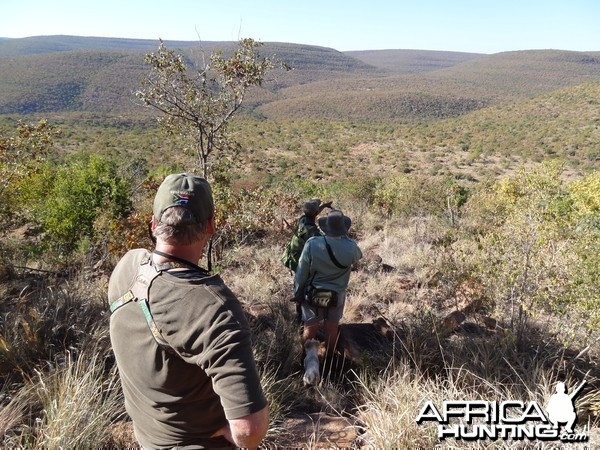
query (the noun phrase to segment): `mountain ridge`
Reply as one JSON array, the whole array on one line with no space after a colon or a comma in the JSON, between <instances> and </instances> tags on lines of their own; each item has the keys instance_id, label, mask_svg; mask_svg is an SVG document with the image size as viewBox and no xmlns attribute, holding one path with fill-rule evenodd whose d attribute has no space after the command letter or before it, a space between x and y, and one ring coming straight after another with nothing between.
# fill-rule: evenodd
<instances>
[{"instance_id":1,"label":"mountain ridge","mask_svg":"<svg viewBox=\"0 0 600 450\"><path fill-rule=\"evenodd\" d=\"M566 87L600 79L600 52L577 52L557 50L531 50L485 54L397 49L341 52L331 48L301 44L266 42L260 50L261 55L272 55L294 68L289 72L276 70L272 80L264 89L252 91L245 109L267 118L312 118L338 120L431 121L461 115L493 104L530 97ZM157 48L160 40L61 36L38 36L0 41L0 114L52 113L74 111L119 114L141 111L132 95L149 69L143 62L143 56ZM195 61L217 50L232 51L237 42L164 41L166 46L185 55L188 60Z\"/></svg>"}]
</instances>

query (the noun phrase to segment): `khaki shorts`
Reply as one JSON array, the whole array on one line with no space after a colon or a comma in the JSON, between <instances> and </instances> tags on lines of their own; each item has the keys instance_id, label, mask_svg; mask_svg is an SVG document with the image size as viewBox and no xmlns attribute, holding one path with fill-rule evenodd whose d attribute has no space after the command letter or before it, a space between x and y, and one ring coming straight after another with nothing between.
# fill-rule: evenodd
<instances>
[{"instance_id":1,"label":"khaki shorts","mask_svg":"<svg viewBox=\"0 0 600 450\"><path fill-rule=\"evenodd\" d=\"M305 301L301 304L302 314L302 319L305 324L308 325L325 320L332 323L339 323L342 317L344 308L346 291L345 290L338 293L338 305L334 308L319 308L308 305Z\"/></svg>"}]
</instances>

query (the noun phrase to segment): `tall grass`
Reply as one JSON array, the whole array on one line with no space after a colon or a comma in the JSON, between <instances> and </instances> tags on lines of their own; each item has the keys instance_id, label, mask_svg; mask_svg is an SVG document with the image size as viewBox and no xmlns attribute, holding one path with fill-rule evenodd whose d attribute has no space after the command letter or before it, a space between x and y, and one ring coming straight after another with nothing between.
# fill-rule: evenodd
<instances>
[{"instance_id":1,"label":"tall grass","mask_svg":"<svg viewBox=\"0 0 600 450\"><path fill-rule=\"evenodd\" d=\"M432 448L435 443L434 431L429 427L421 427L416 424L415 415L424 399L433 393L439 395L439 390L433 380L426 380L423 376L415 374L405 367L397 371L389 371L378 377L366 373L362 374L357 384L357 388L361 391L363 398L356 414L356 419L362 424L361 444L373 449L390 450L401 448Z\"/></svg>"},{"instance_id":2,"label":"tall grass","mask_svg":"<svg viewBox=\"0 0 600 450\"><path fill-rule=\"evenodd\" d=\"M33 389L32 385L24 385L15 390L16 386L5 386L2 390L5 402L8 396L8 402L0 407L0 435L4 438L0 442L7 448L13 448L26 447L27 435L32 436L27 431L31 425L24 423L24 417L27 417L33 400L34 400ZM14 392L11 397L10 392Z\"/></svg>"},{"instance_id":3,"label":"tall grass","mask_svg":"<svg viewBox=\"0 0 600 450\"><path fill-rule=\"evenodd\" d=\"M445 365L445 377L430 377L415 369L408 363L399 364L376 376L372 373L362 373L357 382L357 389L362 396L355 417L362 432L359 441L361 448L388 450L408 448L433 448L439 445L449 448L493 449L556 448L556 442L552 443L506 440L495 441L490 439L465 442L450 438L440 441L437 437L436 423L423 422L417 425L416 417L427 400L440 407L447 400L466 401L479 400L497 402L518 400L524 402L534 401L544 409L558 381L565 381L568 386L576 386L576 379L560 373L560 364L547 368L542 360L536 360L529 371L517 371L510 367L506 370L515 370L515 379L522 381L499 383L482 377L467 368ZM600 393L592 391L576 402L577 411L589 411L578 422L578 427L588 426L588 432L594 421L589 412L599 401ZM471 355L476 358L481 353L489 352L483 342Z\"/></svg>"},{"instance_id":4,"label":"tall grass","mask_svg":"<svg viewBox=\"0 0 600 450\"><path fill-rule=\"evenodd\" d=\"M96 352L96 348L91 347L76 356L68 352L64 361L50 366L45 370L36 370L36 374L0 412L0 423L5 432L5 446L17 445L22 448L43 449L93 448L109 439L110 425L124 414L123 401L115 369L107 370L103 355ZM23 414L29 412L30 421L23 423Z\"/></svg>"},{"instance_id":5,"label":"tall grass","mask_svg":"<svg viewBox=\"0 0 600 450\"><path fill-rule=\"evenodd\" d=\"M7 448L55 449L64 448L94 448L108 439L110 424L121 417L124 411L121 393L108 343L107 318L104 314L105 280L101 278L91 280L86 272L76 271L70 277L62 278L51 273L36 275L26 274L16 277L4 292L1 305L2 319L0 323L0 365L4 384L0 393L0 442Z\"/></svg>"},{"instance_id":6,"label":"tall grass","mask_svg":"<svg viewBox=\"0 0 600 450\"><path fill-rule=\"evenodd\" d=\"M38 373L38 379L35 385L35 393L41 404L43 413L39 419L36 443L38 447L51 449L72 448L92 448L108 438L109 425L123 414L122 396L114 369L105 375L105 363L95 354L81 354L76 360L69 355L63 367L59 367L46 373Z\"/></svg>"}]
</instances>

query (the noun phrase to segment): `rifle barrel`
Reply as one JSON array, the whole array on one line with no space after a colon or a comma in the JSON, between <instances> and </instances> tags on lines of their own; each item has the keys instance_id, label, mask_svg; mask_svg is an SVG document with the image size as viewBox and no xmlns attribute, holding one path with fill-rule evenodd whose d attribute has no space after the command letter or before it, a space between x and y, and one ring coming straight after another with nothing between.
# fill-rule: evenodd
<instances>
[{"instance_id":1,"label":"rifle barrel","mask_svg":"<svg viewBox=\"0 0 600 450\"><path fill-rule=\"evenodd\" d=\"M579 392L586 383L586 382L584 379L579 386L570 394L570 398L573 399Z\"/></svg>"}]
</instances>

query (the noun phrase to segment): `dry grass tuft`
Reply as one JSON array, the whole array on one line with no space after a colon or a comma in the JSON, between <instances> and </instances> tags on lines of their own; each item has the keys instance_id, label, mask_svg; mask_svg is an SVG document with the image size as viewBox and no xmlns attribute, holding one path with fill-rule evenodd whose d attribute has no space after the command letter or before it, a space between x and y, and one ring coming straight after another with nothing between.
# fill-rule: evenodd
<instances>
[{"instance_id":1,"label":"dry grass tuft","mask_svg":"<svg viewBox=\"0 0 600 450\"><path fill-rule=\"evenodd\" d=\"M433 448L438 444L436 424L424 422L418 426L415 419L426 401L430 401L439 406L446 400L522 401L527 402L533 401L545 408L557 382L566 380L558 373L559 367L543 367L543 362L539 362L528 372L514 372L515 377L521 382L507 382L501 383L492 381L462 367L447 365L445 369L446 375L443 382L437 377L433 378L411 368L409 364L400 364L375 377L371 374L363 374L357 383L357 388L362 394L361 403L355 416L361 432L360 442L361 448L374 449L419 448ZM488 440L480 440L468 443L468 448L481 449L529 448L527 443L520 441L503 440L499 442ZM575 403L578 411L589 411L591 406L598 401L598 392L590 391ZM449 438L443 442L453 448L465 448L464 442ZM593 424L593 419L588 412L577 422L581 426ZM566 381L567 386L576 386L576 380L567 376ZM598 428L592 428L592 433L596 433Z\"/></svg>"},{"instance_id":2,"label":"dry grass tuft","mask_svg":"<svg viewBox=\"0 0 600 450\"><path fill-rule=\"evenodd\" d=\"M122 417L124 413L122 396L115 369L107 370L107 362L103 353L95 346L90 346L78 355L67 353L64 360L48 366L46 370L36 370L36 375L22 387L8 405L0 411L5 445L24 445L39 448L57 449L64 448L94 448L109 438L109 429L112 422ZM24 417L30 417L30 422L23 421Z\"/></svg>"},{"instance_id":3,"label":"dry grass tuft","mask_svg":"<svg viewBox=\"0 0 600 450\"><path fill-rule=\"evenodd\" d=\"M35 390L42 407L42 415L36 420L40 423L35 435L38 445L44 448L91 448L108 438L109 425L123 414L122 396L115 369L105 374L105 362L96 352L89 354L84 352L76 359L68 356L64 366L55 368L46 373L39 372Z\"/></svg>"},{"instance_id":4,"label":"dry grass tuft","mask_svg":"<svg viewBox=\"0 0 600 450\"><path fill-rule=\"evenodd\" d=\"M435 443L435 437L432 429L428 427L422 427L416 424L415 414L423 400L437 389L433 381L429 381L405 368L397 371L390 371L377 378L364 374L356 385L363 395L363 399L356 414L356 418L361 424L361 445L367 448L387 450L402 448L432 448Z\"/></svg>"}]
</instances>

